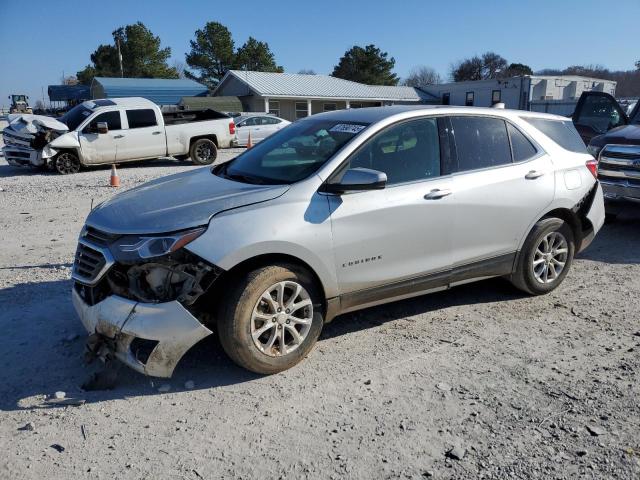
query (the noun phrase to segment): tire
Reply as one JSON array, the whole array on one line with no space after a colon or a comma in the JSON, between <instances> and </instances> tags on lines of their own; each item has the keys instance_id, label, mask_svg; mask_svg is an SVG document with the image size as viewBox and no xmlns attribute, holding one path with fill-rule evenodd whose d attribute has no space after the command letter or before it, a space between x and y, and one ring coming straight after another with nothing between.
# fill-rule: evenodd
<instances>
[{"instance_id":1,"label":"tire","mask_svg":"<svg viewBox=\"0 0 640 480\"><path fill-rule=\"evenodd\" d=\"M208 165L213 163L217 157L217 147L213 141L205 138L206 139L199 139L193 142L189 151L189 156L193 162L199 165Z\"/></svg>"},{"instance_id":2,"label":"tire","mask_svg":"<svg viewBox=\"0 0 640 480\"><path fill-rule=\"evenodd\" d=\"M281 264L256 269L239 278L229 295L220 305L218 321L218 331L221 345L230 358L238 365L259 374L274 374L290 368L300 362L313 348L323 328L323 300L318 287L310 274L298 266L287 264ZM297 293L293 301L301 306L289 312L286 308L295 291ZM279 285L283 285L283 293L279 302ZM292 328L298 333L298 338L293 337ZM264 299L268 293L272 301ZM282 308L282 312L278 313L278 308ZM282 349L282 337L285 341Z\"/></svg>"},{"instance_id":3,"label":"tire","mask_svg":"<svg viewBox=\"0 0 640 480\"><path fill-rule=\"evenodd\" d=\"M537 222L528 236L519 255L516 271L510 280L516 287L532 295L540 295L548 293L560 285L568 273L572 264L575 251L575 241L572 229L564 220L557 218L546 218ZM561 271L557 271L561 265Z\"/></svg>"},{"instance_id":4,"label":"tire","mask_svg":"<svg viewBox=\"0 0 640 480\"><path fill-rule=\"evenodd\" d=\"M78 173L80 171L81 165L78 157L75 153L64 151L56 156L54 160L54 165L57 172L63 175Z\"/></svg>"}]
</instances>

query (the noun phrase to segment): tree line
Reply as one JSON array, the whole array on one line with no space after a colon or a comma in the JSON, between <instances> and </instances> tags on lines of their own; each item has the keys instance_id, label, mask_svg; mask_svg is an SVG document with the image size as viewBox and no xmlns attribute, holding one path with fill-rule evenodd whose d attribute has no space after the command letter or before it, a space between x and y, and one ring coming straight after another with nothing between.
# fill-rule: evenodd
<instances>
[{"instance_id":1,"label":"tree line","mask_svg":"<svg viewBox=\"0 0 640 480\"><path fill-rule=\"evenodd\" d=\"M168 64L171 53L171 47L162 47L160 37L155 35L141 22L119 28L112 32L113 44L99 45L90 56L91 63L77 73L76 78L66 78L64 82L90 84L94 76L148 78L191 78L212 88L218 84L227 71L232 69L271 72L284 72L283 67L277 64L274 54L267 43L251 37L237 48L229 28L218 22L212 21L206 23L203 28L196 30L184 62L178 61ZM393 71L396 59L371 43L363 47L355 45L345 52L330 74L335 77L371 85L402 85L420 87L442 83L444 79L433 68L423 65L412 68L408 76L402 79ZM448 80L457 82L461 81L503 78L534 74L528 65L516 62L512 64L496 52L487 52L458 61L451 65ZM617 96L640 96L640 59L635 64L636 70L620 71L611 71L599 65L571 66L564 69L545 69L534 73L550 75L581 75L618 81ZM311 75L316 74L313 70L305 69L297 73Z\"/></svg>"}]
</instances>

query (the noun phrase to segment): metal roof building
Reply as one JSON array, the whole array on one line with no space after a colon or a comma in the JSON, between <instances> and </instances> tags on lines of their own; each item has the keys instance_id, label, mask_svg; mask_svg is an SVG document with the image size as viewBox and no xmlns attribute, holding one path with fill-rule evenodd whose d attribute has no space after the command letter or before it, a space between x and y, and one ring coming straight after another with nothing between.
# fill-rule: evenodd
<instances>
[{"instance_id":1,"label":"metal roof building","mask_svg":"<svg viewBox=\"0 0 640 480\"><path fill-rule=\"evenodd\" d=\"M209 92L207 87L192 80L188 79L130 78L104 77L94 77L91 86L91 99L103 98L136 97L143 97L159 105L174 105L179 103L182 97L203 96Z\"/></svg>"},{"instance_id":2,"label":"metal roof building","mask_svg":"<svg viewBox=\"0 0 640 480\"><path fill-rule=\"evenodd\" d=\"M312 75L229 70L213 92L213 96L236 96L240 98L246 111L268 112L289 120L295 120L315 113L340 109L399 104L412 104L439 103L439 98L417 88L401 86L372 86L325 75Z\"/></svg>"},{"instance_id":3,"label":"metal roof building","mask_svg":"<svg viewBox=\"0 0 640 480\"><path fill-rule=\"evenodd\" d=\"M79 102L90 99L90 87L85 85L49 85L47 90L50 101Z\"/></svg>"}]
</instances>

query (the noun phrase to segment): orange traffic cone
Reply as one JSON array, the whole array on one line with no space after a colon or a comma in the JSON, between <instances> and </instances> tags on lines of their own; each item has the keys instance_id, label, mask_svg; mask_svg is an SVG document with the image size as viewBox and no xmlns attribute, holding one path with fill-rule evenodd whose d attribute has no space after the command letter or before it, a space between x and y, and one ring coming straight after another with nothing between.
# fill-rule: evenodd
<instances>
[{"instance_id":1,"label":"orange traffic cone","mask_svg":"<svg viewBox=\"0 0 640 480\"><path fill-rule=\"evenodd\" d=\"M116 165L112 164L111 174L110 179L110 186L113 187L119 187L120 185L120 180L116 169Z\"/></svg>"},{"instance_id":2,"label":"orange traffic cone","mask_svg":"<svg viewBox=\"0 0 640 480\"><path fill-rule=\"evenodd\" d=\"M253 147L251 136L251 132L249 131L247 142L247 144L246 148L249 149Z\"/></svg>"}]
</instances>

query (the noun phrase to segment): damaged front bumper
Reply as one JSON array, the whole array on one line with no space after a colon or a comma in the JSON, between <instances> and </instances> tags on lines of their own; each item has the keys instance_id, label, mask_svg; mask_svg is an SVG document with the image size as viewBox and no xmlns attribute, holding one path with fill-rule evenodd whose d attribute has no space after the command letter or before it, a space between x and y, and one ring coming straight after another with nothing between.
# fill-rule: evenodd
<instances>
[{"instance_id":1,"label":"damaged front bumper","mask_svg":"<svg viewBox=\"0 0 640 480\"><path fill-rule=\"evenodd\" d=\"M93 347L97 350L107 350L100 355L111 354L126 365L143 374L158 377L170 377L179 361L188 350L199 341L213 333L177 301L161 303L142 303L112 294L96 304L91 305L82 298L75 286L72 293L73 305L85 328L91 334L96 334L101 345Z\"/></svg>"}]
</instances>

